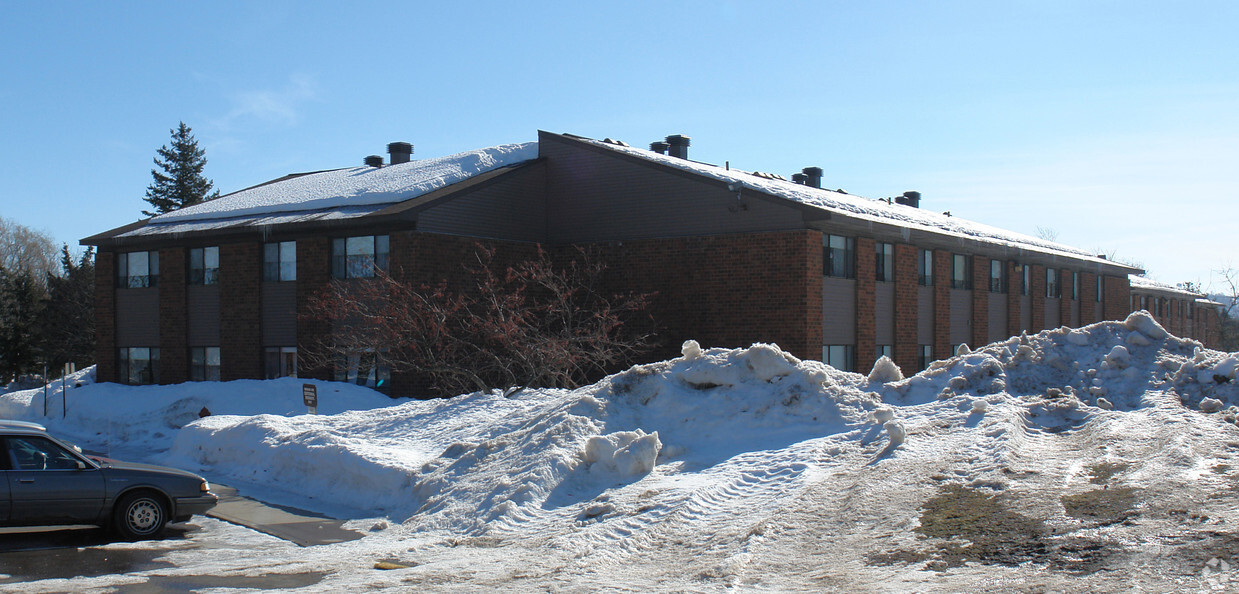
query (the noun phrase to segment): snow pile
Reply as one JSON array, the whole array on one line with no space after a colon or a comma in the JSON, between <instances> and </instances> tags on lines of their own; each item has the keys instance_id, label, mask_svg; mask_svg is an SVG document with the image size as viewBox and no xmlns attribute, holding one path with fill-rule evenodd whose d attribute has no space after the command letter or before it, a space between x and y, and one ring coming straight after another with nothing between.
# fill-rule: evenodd
<instances>
[{"instance_id":1,"label":"snow pile","mask_svg":"<svg viewBox=\"0 0 1239 594\"><path fill-rule=\"evenodd\" d=\"M317 416L299 415L299 382L289 382L289 396L260 397L241 382L141 388L89 385L69 391L69 417L62 429L86 436L109 431L106 414L132 419L120 432L149 449L146 460L179 465L277 502L356 519L363 540L297 551L315 570L332 569L319 588L386 587L573 589L710 590L728 588L810 591L828 583L859 590L987 590L999 583L1023 589L1194 590L1200 568L1234 544L1228 527L1239 521L1239 380L1239 354L1220 353L1168 334L1145 313L1124 320L1021 336L964 351L908 378L884 362L866 377L797 358L770 343L725 350L687 341L679 358L638 366L578 390L527 390L510 399L494 392L399 404L339 395L358 409ZM40 403L27 392L0 396L0 415L42 420ZM386 578L368 570L376 560L397 560L411 568ZM200 404L227 412L183 423ZM266 571L265 565L216 567L217 572ZM238 413L242 405L272 410Z\"/></svg>"},{"instance_id":2,"label":"snow pile","mask_svg":"<svg viewBox=\"0 0 1239 594\"><path fill-rule=\"evenodd\" d=\"M537 158L537 142L495 146L431 159L417 160L378 168L365 166L313 173L228 194L217 199L154 217L149 224L156 225L280 213L313 211L336 208L381 205L407 200L486 172Z\"/></svg>"}]
</instances>

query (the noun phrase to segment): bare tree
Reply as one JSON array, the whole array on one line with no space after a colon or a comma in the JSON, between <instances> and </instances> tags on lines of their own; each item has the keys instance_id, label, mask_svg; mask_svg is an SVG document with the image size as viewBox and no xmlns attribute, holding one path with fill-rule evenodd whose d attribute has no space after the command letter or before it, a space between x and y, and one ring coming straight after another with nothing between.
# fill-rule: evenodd
<instances>
[{"instance_id":1,"label":"bare tree","mask_svg":"<svg viewBox=\"0 0 1239 594\"><path fill-rule=\"evenodd\" d=\"M1036 226L1036 236L1041 239L1053 242L1057 241L1059 234L1057 230L1051 227Z\"/></svg>"},{"instance_id":2,"label":"bare tree","mask_svg":"<svg viewBox=\"0 0 1239 594\"><path fill-rule=\"evenodd\" d=\"M14 273L21 271L28 271L41 281L48 274L56 274L60 272L57 249L51 237L44 233L0 217L0 267Z\"/></svg>"},{"instance_id":3,"label":"bare tree","mask_svg":"<svg viewBox=\"0 0 1239 594\"><path fill-rule=\"evenodd\" d=\"M559 265L540 247L536 258L497 271L494 249L477 246L474 260L465 266L467 282L459 288L446 283L415 285L379 271L373 279L335 280L312 299L305 317L331 327L330 335L306 350L305 357L310 366L327 367L336 364L342 353L383 353L392 370L426 377L441 395L510 387L575 387L596 378L648 350L652 344L650 335L633 329L629 323L648 307L650 294L605 292L602 283L605 266L597 252L581 248Z\"/></svg>"},{"instance_id":4,"label":"bare tree","mask_svg":"<svg viewBox=\"0 0 1239 594\"><path fill-rule=\"evenodd\" d=\"M1222 306L1220 314L1220 349L1228 352L1239 351L1239 319L1233 317L1239 304L1239 270L1233 265L1228 263L1224 268L1211 271L1214 273L1211 285L1213 289L1210 293L1214 295L1220 295Z\"/></svg>"}]
</instances>

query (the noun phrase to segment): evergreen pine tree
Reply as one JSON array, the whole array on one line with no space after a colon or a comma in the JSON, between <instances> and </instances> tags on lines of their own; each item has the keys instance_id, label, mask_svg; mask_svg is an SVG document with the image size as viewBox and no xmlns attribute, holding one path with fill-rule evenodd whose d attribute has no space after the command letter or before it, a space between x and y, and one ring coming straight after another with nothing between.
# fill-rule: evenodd
<instances>
[{"instance_id":1,"label":"evergreen pine tree","mask_svg":"<svg viewBox=\"0 0 1239 594\"><path fill-rule=\"evenodd\" d=\"M83 368L93 363L95 352L94 313L94 251L90 247L75 261L70 254L67 245L63 245L61 253L61 264L62 270L60 276L47 274L47 298L39 321L40 353L51 369L58 369L65 363L72 362Z\"/></svg>"},{"instance_id":2,"label":"evergreen pine tree","mask_svg":"<svg viewBox=\"0 0 1239 594\"><path fill-rule=\"evenodd\" d=\"M44 290L30 270L11 271L0 267L0 385L6 384L18 374L35 371L38 358L38 345L39 341L37 325L45 297Z\"/></svg>"},{"instance_id":3,"label":"evergreen pine tree","mask_svg":"<svg viewBox=\"0 0 1239 594\"><path fill-rule=\"evenodd\" d=\"M147 190L145 200L153 206L154 211L141 211L146 216L153 216L219 197L218 191L212 193L213 182L203 177L202 172L206 163L205 150L199 148L190 127L180 121L179 128L171 130L171 147L163 145L154 160L159 169L151 169L154 180Z\"/></svg>"}]
</instances>

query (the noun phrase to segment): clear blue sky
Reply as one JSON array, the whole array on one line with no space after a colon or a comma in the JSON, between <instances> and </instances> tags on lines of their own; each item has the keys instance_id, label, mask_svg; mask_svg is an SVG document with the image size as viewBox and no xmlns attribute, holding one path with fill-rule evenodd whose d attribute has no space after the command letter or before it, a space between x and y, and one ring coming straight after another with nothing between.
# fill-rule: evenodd
<instances>
[{"instance_id":1,"label":"clear blue sky","mask_svg":"<svg viewBox=\"0 0 1239 594\"><path fill-rule=\"evenodd\" d=\"M0 215L68 242L139 219L155 151L182 119L192 127L209 160L205 173L225 193L292 172L356 165L398 139L416 144L416 158L535 138L537 129L621 139L639 147L672 133L689 134L693 159L784 174L812 165L825 169L824 185L869 197L887 197L915 188L924 194L922 206L1029 234L1052 227L1061 242L1137 261L1162 282L1209 281L1209 270L1239 261L1239 3L1106 1L972 2L472 2L466 3L214 2L0 2Z\"/></svg>"}]
</instances>

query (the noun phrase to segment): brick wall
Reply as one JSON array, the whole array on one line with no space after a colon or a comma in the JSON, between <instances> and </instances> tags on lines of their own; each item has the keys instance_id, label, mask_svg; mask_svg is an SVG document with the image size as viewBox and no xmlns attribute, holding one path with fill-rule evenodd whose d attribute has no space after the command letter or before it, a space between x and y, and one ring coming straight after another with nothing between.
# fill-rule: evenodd
<instances>
[{"instance_id":1,"label":"brick wall","mask_svg":"<svg viewBox=\"0 0 1239 594\"><path fill-rule=\"evenodd\" d=\"M1045 304L1046 282L1046 267L1034 264L1031 268L1031 303L1032 315L1030 333L1038 332L1045 328Z\"/></svg>"},{"instance_id":2,"label":"brick wall","mask_svg":"<svg viewBox=\"0 0 1239 594\"><path fill-rule=\"evenodd\" d=\"M160 356L159 367L160 383L165 384L183 383L189 379L188 370L186 276L186 250L182 246L159 250L159 338Z\"/></svg>"},{"instance_id":3,"label":"brick wall","mask_svg":"<svg viewBox=\"0 0 1239 594\"><path fill-rule=\"evenodd\" d=\"M990 259L978 256L971 257L972 265L972 290L971 342L973 347L989 344L989 327Z\"/></svg>"},{"instance_id":4,"label":"brick wall","mask_svg":"<svg viewBox=\"0 0 1239 594\"><path fill-rule=\"evenodd\" d=\"M1127 277L1105 276L1103 282L1103 312L1106 320L1123 320L1130 312L1130 284Z\"/></svg>"},{"instance_id":5,"label":"brick wall","mask_svg":"<svg viewBox=\"0 0 1239 594\"><path fill-rule=\"evenodd\" d=\"M1097 322L1095 311L1097 279L1098 278L1096 274L1084 272L1080 274L1080 282L1081 286L1079 291L1080 311L1080 322L1081 326L1088 325Z\"/></svg>"},{"instance_id":6,"label":"brick wall","mask_svg":"<svg viewBox=\"0 0 1239 594\"><path fill-rule=\"evenodd\" d=\"M118 378L116 369L118 356L115 338L116 302L115 277L115 253L110 251L101 251L96 254L94 276L95 289L94 294L94 308L96 343L96 382L116 382Z\"/></svg>"},{"instance_id":7,"label":"brick wall","mask_svg":"<svg viewBox=\"0 0 1239 594\"><path fill-rule=\"evenodd\" d=\"M1059 274L1062 297L1060 300L1060 326L1072 326L1072 313L1074 300L1072 299L1074 278L1072 271L1064 270L1059 269Z\"/></svg>"},{"instance_id":8,"label":"brick wall","mask_svg":"<svg viewBox=\"0 0 1239 594\"><path fill-rule=\"evenodd\" d=\"M1013 261L1009 261L1005 264L1007 271L1008 284L1007 311L1007 335L1012 336L1018 336L1021 332L1022 315L1021 300L1023 289L1023 280L1022 267Z\"/></svg>"},{"instance_id":9,"label":"brick wall","mask_svg":"<svg viewBox=\"0 0 1239 594\"><path fill-rule=\"evenodd\" d=\"M262 243L256 242L227 243L220 246L220 331L221 379L225 381L240 379L261 379L263 375L263 353L261 345L261 287Z\"/></svg>"},{"instance_id":10,"label":"brick wall","mask_svg":"<svg viewBox=\"0 0 1239 594\"><path fill-rule=\"evenodd\" d=\"M941 359L954 355L950 351L950 333L951 329L950 310L951 252L936 250L933 253L934 311L934 321L933 326L934 338L933 355L935 359Z\"/></svg>"},{"instance_id":11,"label":"brick wall","mask_svg":"<svg viewBox=\"0 0 1239 594\"><path fill-rule=\"evenodd\" d=\"M915 246L897 243L894 247L895 266L894 277L895 286L894 317L895 342L893 348L894 361L907 375L918 368L919 361L918 338L918 267L916 259L920 250Z\"/></svg>"},{"instance_id":12,"label":"brick wall","mask_svg":"<svg viewBox=\"0 0 1239 594\"><path fill-rule=\"evenodd\" d=\"M317 344L330 334L330 324L306 315L310 299L330 283L330 240L325 237L308 237L297 239L297 255L296 308L298 316L297 322L298 376L309 379L328 380L332 379L332 370L325 366L313 366L300 354L306 352L313 345Z\"/></svg>"},{"instance_id":13,"label":"brick wall","mask_svg":"<svg viewBox=\"0 0 1239 594\"><path fill-rule=\"evenodd\" d=\"M856 255L856 327L855 372L868 374L876 359L876 294L876 242L872 239L860 237L855 239Z\"/></svg>"}]
</instances>

